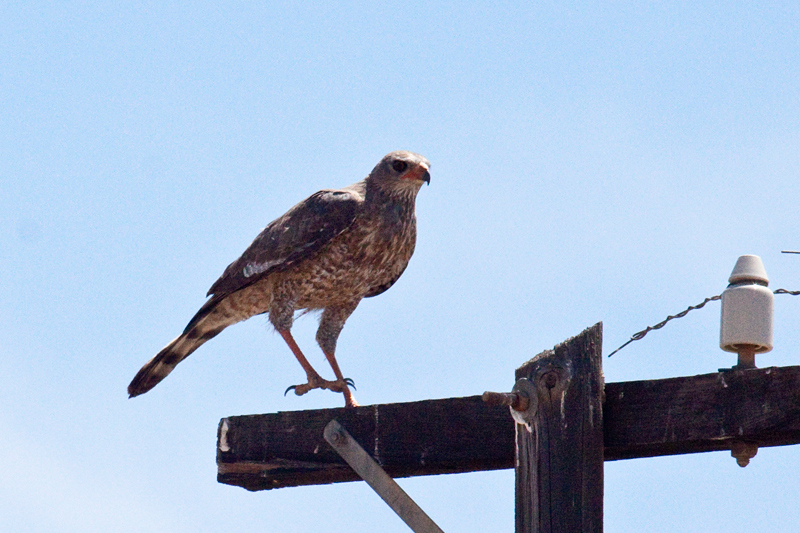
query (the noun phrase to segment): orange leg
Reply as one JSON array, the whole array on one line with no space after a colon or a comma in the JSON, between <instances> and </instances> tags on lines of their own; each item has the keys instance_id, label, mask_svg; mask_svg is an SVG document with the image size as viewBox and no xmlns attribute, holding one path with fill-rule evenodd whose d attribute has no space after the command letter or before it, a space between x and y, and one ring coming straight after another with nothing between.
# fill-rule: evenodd
<instances>
[{"instance_id":1,"label":"orange leg","mask_svg":"<svg viewBox=\"0 0 800 533\"><path fill-rule=\"evenodd\" d=\"M304 384L289 387L286 392L293 389L296 395L301 395L305 394L311 390L318 388L330 390L343 393L345 398L346 407L354 407L358 406L348 388L348 381L344 379L336 361L333 355L325 354L335 373L337 381L329 381L322 378L312 367L300 349L289 330L279 330L279 332L291 350L306 373L308 382Z\"/></svg>"},{"instance_id":2,"label":"orange leg","mask_svg":"<svg viewBox=\"0 0 800 533\"><path fill-rule=\"evenodd\" d=\"M306 373L309 385L314 384L321 383L324 381L310 364L300 349L289 330L279 330L279 332L291 350Z\"/></svg>"}]
</instances>

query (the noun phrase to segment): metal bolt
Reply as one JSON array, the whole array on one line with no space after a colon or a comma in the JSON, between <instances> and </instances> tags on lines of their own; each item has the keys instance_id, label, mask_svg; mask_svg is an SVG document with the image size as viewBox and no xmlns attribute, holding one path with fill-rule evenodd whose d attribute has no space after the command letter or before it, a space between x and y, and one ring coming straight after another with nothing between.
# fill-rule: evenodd
<instances>
[{"instance_id":1,"label":"metal bolt","mask_svg":"<svg viewBox=\"0 0 800 533\"><path fill-rule=\"evenodd\" d=\"M510 393L502 393L487 391L482 394L482 400L489 405L502 406L506 406L510 407L514 410L520 412L526 411L530 405L530 401L528 397L522 394L514 392Z\"/></svg>"},{"instance_id":2,"label":"metal bolt","mask_svg":"<svg viewBox=\"0 0 800 533\"><path fill-rule=\"evenodd\" d=\"M341 430L336 430L331 436L331 438L335 444L340 446L345 444L347 442L347 438Z\"/></svg>"},{"instance_id":3,"label":"metal bolt","mask_svg":"<svg viewBox=\"0 0 800 533\"><path fill-rule=\"evenodd\" d=\"M755 354L758 347L753 345L738 345L738 364L733 368L739 370L748 369L752 369L756 368L755 361Z\"/></svg>"},{"instance_id":4,"label":"metal bolt","mask_svg":"<svg viewBox=\"0 0 800 533\"><path fill-rule=\"evenodd\" d=\"M756 443L741 441L743 440L735 440L731 442L731 455L736 459L737 463L740 467L746 467L750 461L757 453L758 449L758 445Z\"/></svg>"}]
</instances>

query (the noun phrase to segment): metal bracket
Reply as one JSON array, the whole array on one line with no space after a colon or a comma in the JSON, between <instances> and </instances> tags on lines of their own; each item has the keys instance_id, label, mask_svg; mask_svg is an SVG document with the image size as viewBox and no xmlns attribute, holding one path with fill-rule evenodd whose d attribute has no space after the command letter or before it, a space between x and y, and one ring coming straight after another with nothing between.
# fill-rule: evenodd
<instances>
[{"instance_id":1,"label":"metal bracket","mask_svg":"<svg viewBox=\"0 0 800 533\"><path fill-rule=\"evenodd\" d=\"M327 424L324 430L324 438L334 449L369 485L415 533L444 533L430 518L381 467L335 419Z\"/></svg>"}]
</instances>

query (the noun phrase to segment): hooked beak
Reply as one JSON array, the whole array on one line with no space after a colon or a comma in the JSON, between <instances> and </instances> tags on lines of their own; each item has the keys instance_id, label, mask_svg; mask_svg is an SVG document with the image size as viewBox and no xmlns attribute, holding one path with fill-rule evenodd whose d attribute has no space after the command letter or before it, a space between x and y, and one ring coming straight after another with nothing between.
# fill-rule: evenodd
<instances>
[{"instance_id":1,"label":"hooked beak","mask_svg":"<svg viewBox=\"0 0 800 533\"><path fill-rule=\"evenodd\" d=\"M407 173L404 179L409 179L423 181L429 185L430 183L430 177L429 168L425 163L420 163L414 169Z\"/></svg>"}]
</instances>

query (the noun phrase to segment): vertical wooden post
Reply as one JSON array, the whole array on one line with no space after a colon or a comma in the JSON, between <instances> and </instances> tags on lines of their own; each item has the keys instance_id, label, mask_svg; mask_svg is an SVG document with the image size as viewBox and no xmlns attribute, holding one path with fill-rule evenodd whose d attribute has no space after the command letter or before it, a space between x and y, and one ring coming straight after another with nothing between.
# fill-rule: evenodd
<instances>
[{"instance_id":1,"label":"vertical wooden post","mask_svg":"<svg viewBox=\"0 0 800 533\"><path fill-rule=\"evenodd\" d=\"M602 418L604 380L602 373L602 323L598 323L575 337L535 357L517 370L515 391L529 397L529 407L526 411L514 413L516 422L516 533L601 533L603 528L603 454L604 448Z\"/></svg>"}]
</instances>

